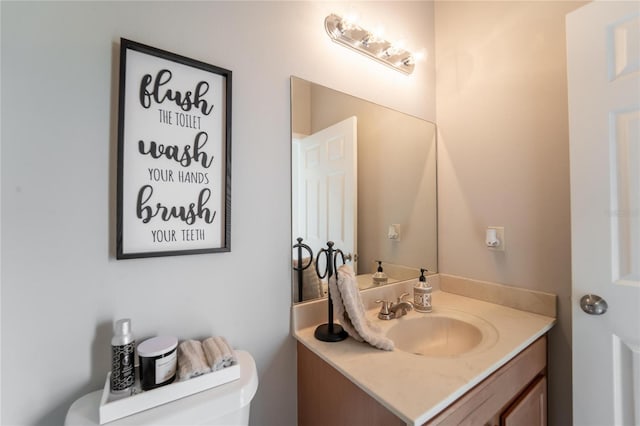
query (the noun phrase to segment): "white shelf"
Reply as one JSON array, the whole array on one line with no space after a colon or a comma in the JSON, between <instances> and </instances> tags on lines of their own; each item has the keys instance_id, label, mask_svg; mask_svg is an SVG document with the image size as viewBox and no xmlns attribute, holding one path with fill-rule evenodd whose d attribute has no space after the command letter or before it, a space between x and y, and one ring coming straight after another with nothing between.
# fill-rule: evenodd
<instances>
[{"instance_id":1,"label":"white shelf","mask_svg":"<svg viewBox=\"0 0 640 426\"><path fill-rule=\"evenodd\" d=\"M99 418L100 424L104 424L184 397L236 380L240 378L240 365L237 363L231 366L184 381L174 382L170 384L147 391L140 391L139 382L134 387L139 393L123 398L114 398L110 391L110 381L111 371L107 374L99 409Z\"/></svg>"}]
</instances>

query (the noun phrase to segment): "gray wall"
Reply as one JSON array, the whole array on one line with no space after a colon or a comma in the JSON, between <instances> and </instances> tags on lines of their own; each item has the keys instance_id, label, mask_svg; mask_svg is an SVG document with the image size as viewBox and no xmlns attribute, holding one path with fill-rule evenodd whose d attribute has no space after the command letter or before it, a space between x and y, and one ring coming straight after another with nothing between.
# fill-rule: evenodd
<instances>
[{"instance_id":1,"label":"gray wall","mask_svg":"<svg viewBox=\"0 0 640 426\"><path fill-rule=\"evenodd\" d=\"M290 279L290 141L289 76L293 74L429 120L435 119L432 4L391 2L356 3L363 22L384 23L387 33L404 37L410 46L427 49L428 57L409 78L332 43L326 35L322 24L326 14L349 12L346 3L305 2L1 2L2 153L2 272L1 314L2 348L2 424L61 424L70 402L88 392L101 388L109 365L109 342L113 320L130 316L136 335L142 338L162 333L187 338L220 334L255 356L261 384L251 410L253 425L295 425L295 344L289 335ZM233 70L232 253L119 261L114 260L118 55L120 36Z\"/></svg>"}]
</instances>

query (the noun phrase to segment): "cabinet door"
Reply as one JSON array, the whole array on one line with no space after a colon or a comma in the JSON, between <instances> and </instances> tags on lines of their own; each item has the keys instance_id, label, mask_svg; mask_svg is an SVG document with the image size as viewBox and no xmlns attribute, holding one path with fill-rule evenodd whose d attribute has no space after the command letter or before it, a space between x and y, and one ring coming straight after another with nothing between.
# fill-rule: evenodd
<instances>
[{"instance_id":1,"label":"cabinet door","mask_svg":"<svg viewBox=\"0 0 640 426\"><path fill-rule=\"evenodd\" d=\"M501 416L501 424L504 426L546 426L547 422L546 403L546 378L543 376L533 383Z\"/></svg>"},{"instance_id":2,"label":"cabinet door","mask_svg":"<svg viewBox=\"0 0 640 426\"><path fill-rule=\"evenodd\" d=\"M298 381L298 426L404 426L406 423L348 379L340 372L331 366L298 341L297 345Z\"/></svg>"}]
</instances>

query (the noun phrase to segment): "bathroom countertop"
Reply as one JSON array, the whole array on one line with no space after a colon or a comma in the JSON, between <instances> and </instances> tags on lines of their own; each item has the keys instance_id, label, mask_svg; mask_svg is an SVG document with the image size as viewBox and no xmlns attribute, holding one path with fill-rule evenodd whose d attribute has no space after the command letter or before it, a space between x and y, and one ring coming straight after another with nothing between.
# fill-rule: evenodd
<instances>
[{"instance_id":1,"label":"bathroom countertop","mask_svg":"<svg viewBox=\"0 0 640 426\"><path fill-rule=\"evenodd\" d=\"M430 315L411 311L402 318L385 321L377 319L378 308L368 309L367 314L369 320L381 327L383 332L397 324L420 316L437 315L457 316L481 328L485 337L480 345L467 353L455 356L428 357L398 350L382 351L350 338L338 343L321 342L313 337L316 324L310 325L308 319L296 320L296 316L308 316L303 305L294 306L294 326L293 333L295 338L409 425L422 425L490 375L553 327L556 321L553 317L532 313L447 292L434 290L433 297L433 311ZM309 304L305 309L314 310L315 315L321 310Z\"/></svg>"}]
</instances>

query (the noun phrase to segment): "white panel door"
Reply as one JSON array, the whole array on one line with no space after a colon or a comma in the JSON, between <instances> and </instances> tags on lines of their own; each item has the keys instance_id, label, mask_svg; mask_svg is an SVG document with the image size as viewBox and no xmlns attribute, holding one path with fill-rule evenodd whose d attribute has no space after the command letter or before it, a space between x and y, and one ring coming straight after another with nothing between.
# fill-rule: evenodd
<instances>
[{"instance_id":1,"label":"white panel door","mask_svg":"<svg viewBox=\"0 0 640 426\"><path fill-rule=\"evenodd\" d=\"M294 239L300 236L312 248L314 255L330 241L335 242L335 248L341 249L347 255L352 255L354 269L356 269L357 229L357 118L352 117L304 138L299 141L298 152L297 177L293 176L298 186L298 211L294 211L294 220L298 221L296 228L300 235L294 235Z\"/></svg>"},{"instance_id":2,"label":"white panel door","mask_svg":"<svg viewBox=\"0 0 640 426\"><path fill-rule=\"evenodd\" d=\"M574 425L640 425L640 3L636 1L619 2L595 1L567 15L567 52L570 130L572 239L573 401ZM579 304L584 295L597 295L607 302L608 310L600 315L586 313ZM594 305L595 297L591 297L587 311L604 305Z\"/></svg>"}]
</instances>

